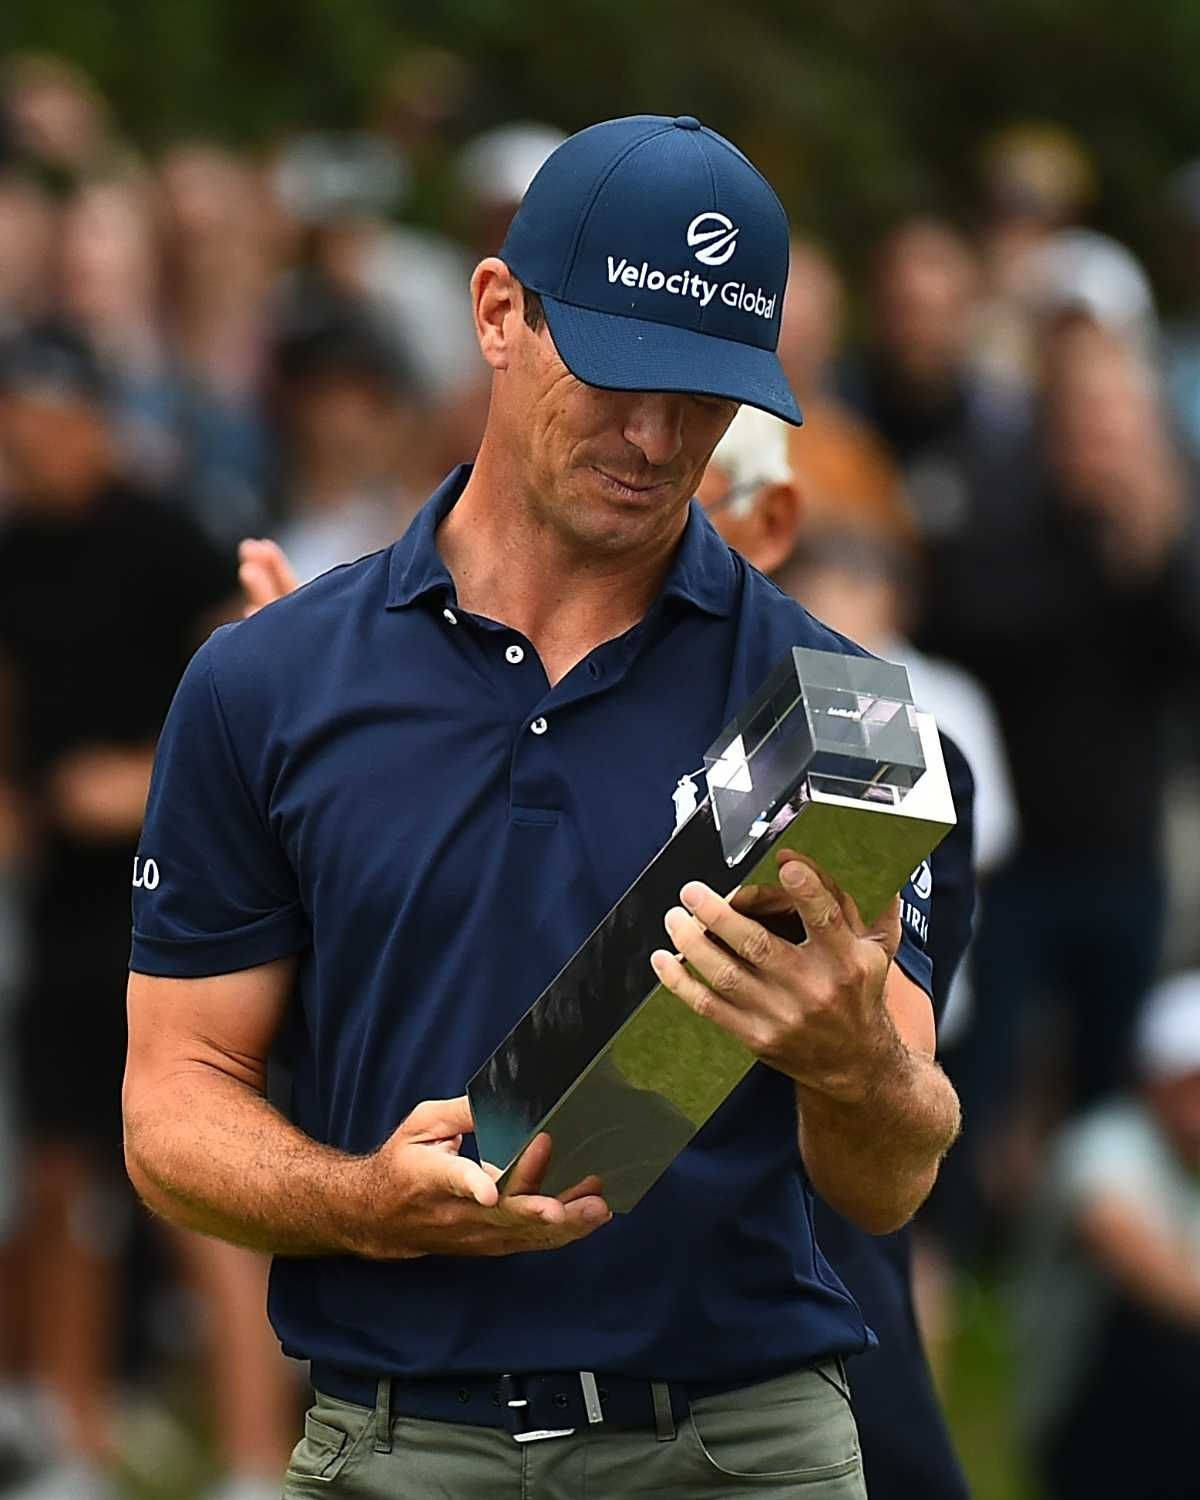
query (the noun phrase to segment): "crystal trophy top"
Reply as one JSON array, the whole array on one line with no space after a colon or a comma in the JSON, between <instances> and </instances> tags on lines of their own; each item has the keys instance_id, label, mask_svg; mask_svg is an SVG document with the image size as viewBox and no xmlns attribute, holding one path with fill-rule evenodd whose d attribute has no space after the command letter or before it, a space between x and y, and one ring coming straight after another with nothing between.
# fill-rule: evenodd
<instances>
[{"instance_id":1,"label":"crystal trophy top","mask_svg":"<svg viewBox=\"0 0 1200 1500\"><path fill-rule=\"evenodd\" d=\"M896 806L927 768L904 667L879 660L794 648L704 757L707 783L726 861L731 868L741 862L781 812L812 789Z\"/></svg>"}]
</instances>

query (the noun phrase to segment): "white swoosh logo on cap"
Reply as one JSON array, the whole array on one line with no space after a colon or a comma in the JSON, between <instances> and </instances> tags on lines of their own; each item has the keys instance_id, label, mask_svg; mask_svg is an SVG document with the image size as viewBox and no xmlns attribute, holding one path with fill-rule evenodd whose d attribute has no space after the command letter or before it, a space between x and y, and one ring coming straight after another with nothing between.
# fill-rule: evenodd
<instances>
[{"instance_id":1,"label":"white swoosh logo on cap","mask_svg":"<svg viewBox=\"0 0 1200 1500\"><path fill-rule=\"evenodd\" d=\"M687 244L694 249L695 258L706 265L721 266L730 260L736 250L739 231L725 215L714 211L707 211L695 217L689 225L687 232Z\"/></svg>"}]
</instances>

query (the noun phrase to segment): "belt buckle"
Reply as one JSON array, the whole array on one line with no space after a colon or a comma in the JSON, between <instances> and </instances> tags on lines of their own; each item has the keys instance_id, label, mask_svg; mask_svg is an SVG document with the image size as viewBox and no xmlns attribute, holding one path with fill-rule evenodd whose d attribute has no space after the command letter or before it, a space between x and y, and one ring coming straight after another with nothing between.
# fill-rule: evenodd
<instances>
[{"instance_id":1,"label":"belt buckle","mask_svg":"<svg viewBox=\"0 0 1200 1500\"><path fill-rule=\"evenodd\" d=\"M517 1443L536 1442L574 1434L577 1429L573 1427L562 1429L518 1429L518 1424L523 1422L528 1401L519 1390L516 1377L505 1373L500 1380L501 1399L506 1413L510 1434ZM592 1372L582 1371L578 1373L589 1424L600 1423L604 1421L595 1377Z\"/></svg>"}]
</instances>

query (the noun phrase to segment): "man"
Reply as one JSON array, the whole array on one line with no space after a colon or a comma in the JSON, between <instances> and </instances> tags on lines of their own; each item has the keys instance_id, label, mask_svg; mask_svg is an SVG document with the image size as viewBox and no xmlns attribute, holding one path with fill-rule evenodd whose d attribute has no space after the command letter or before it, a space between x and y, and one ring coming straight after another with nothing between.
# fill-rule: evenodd
<instances>
[{"instance_id":1,"label":"man","mask_svg":"<svg viewBox=\"0 0 1200 1500\"><path fill-rule=\"evenodd\" d=\"M929 962L893 907L871 927L803 860L782 863L783 887L810 934L803 948L776 938L715 891L686 883L651 967L684 1001L766 1058L631 1215L613 1223L599 1183L586 1180L557 1200L538 1193L552 1141L534 1141L505 1196L470 1154L464 1083L671 833L674 786L791 644L852 651L730 553L688 499L740 400L799 418L774 354L787 257L787 220L773 192L738 151L692 118L633 117L584 130L553 154L531 186L498 257L482 261L471 278L476 330L495 383L478 461L447 479L401 542L216 635L188 670L162 741L142 848L160 879L136 892L125 1110L128 1166L146 1201L179 1222L276 1252L271 1314L287 1350L310 1359L317 1396L288 1486L377 1495L778 1494L862 1497L861 1460L839 1359L870 1342L860 1314L811 1239L812 1188L873 1232L904 1223L928 1191L957 1126L957 1101L934 1060ZM295 1124L264 1100L266 1055L287 1014Z\"/></svg>"}]
</instances>

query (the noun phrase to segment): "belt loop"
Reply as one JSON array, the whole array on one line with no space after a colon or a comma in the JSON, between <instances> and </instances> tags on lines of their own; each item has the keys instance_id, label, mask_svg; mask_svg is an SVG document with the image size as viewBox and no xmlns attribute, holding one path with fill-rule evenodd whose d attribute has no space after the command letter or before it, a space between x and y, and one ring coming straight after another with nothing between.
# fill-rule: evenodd
<instances>
[{"instance_id":1,"label":"belt loop","mask_svg":"<svg viewBox=\"0 0 1200 1500\"><path fill-rule=\"evenodd\" d=\"M383 1377L378 1382L374 1418L375 1435L373 1449L376 1454L388 1454L392 1452L391 1393L391 1378Z\"/></svg>"},{"instance_id":2,"label":"belt loop","mask_svg":"<svg viewBox=\"0 0 1200 1500\"><path fill-rule=\"evenodd\" d=\"M671 1407L670 1389L667 1383L654 1380L651 1385L657 1441L661 1443L676 1440L677 1430Z\"/></svg>"}]
</instances>

